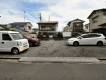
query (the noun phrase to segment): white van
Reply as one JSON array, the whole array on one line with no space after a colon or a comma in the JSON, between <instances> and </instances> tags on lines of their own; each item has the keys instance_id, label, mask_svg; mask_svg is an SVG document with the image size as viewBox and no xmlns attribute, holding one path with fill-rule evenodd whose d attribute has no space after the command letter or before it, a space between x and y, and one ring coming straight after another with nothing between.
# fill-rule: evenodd
<instances>
[{"instance_id":1,"label":"white van","mask_svg":"<svg viewBox=\"0 0 106 80\"><path fill-rule=\"evenodd\" d=\"M0 31L0 52L10 52L14 54L18 54L23 51L28 49L29 48L29 44L27 39L24 39L22 35L18 32L12 31Z\"/></svg>"}]
</instances>

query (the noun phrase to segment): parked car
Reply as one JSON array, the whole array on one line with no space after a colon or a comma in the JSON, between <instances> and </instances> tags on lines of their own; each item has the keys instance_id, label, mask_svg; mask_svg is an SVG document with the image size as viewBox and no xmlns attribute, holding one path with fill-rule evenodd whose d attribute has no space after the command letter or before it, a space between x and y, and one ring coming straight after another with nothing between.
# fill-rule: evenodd
<instances>
[{"instance_id":1,"label":"parked car","mask_svg":"<svg viewBox=\"0 0 106 80\"><path fill-rule=\"evenodd\" d=\"M95 33L90 33L86 34L83 34L80 36L73 38L68 39L67 44L70 45L78 46L79 45L95 45L102 46L106 43L106 39L104 35L103 34Z\"/></svg>"},{"instance_id":2,"label":"parked car","mask_svg":"<svg viewBox=\"0 0 106 80\"><path fill-rule=\"evenodd\" d=\"M32 37L24 36L28 41L29 42L29 46L32 46L30 47L35 46L41 45L40 44L40 39L36 37Z\"/></svg>"},{"instance_id":3,"label":"parked car","mask_svg":"<svg viewBox=\"0 0 106 80\"><path fill-rule=\"evenodd\" d=\"M71 37L72 39L72 37L76 37L81 35L81 33L76 32L72 32Z\"/></svg>"},{"instance_id":4,"label":"parked car","mask_svg":"<svg viewBox=\"0 0 106 80\"><path fill-rule=\"evenodd\" d=\"M22 35L18 32L12 31L0 31L0 52L10 52L14 54L18 54L23 51L28 49L29 48L29 44L27 39L24 39Z\"/></svg>"},{"instance_id":5,"label":"parked car","mask_svg":"<svg viewBox=\"0 0 106 80\"><path fill-rule=\"evenodd\" d=\"M54 40L62 40L63 39L63 35L62 32L58 32L53 35Z\"/></svg>"}]
</instances>

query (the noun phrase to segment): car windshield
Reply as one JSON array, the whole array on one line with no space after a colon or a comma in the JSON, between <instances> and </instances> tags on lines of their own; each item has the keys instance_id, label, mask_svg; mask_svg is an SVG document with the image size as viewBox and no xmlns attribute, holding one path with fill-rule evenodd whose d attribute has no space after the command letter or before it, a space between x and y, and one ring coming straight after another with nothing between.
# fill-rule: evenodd
<instances>
[{"instance_id":1,"label":"car windshield","mask_svg":"<svg viewBox=\"0 0 106 80\"><path fill-rule=\"evenodd\" d=\"M25 38L19 33L10 33L12 36L14 40L17 40Z\"/></svg>"}]
</instances>

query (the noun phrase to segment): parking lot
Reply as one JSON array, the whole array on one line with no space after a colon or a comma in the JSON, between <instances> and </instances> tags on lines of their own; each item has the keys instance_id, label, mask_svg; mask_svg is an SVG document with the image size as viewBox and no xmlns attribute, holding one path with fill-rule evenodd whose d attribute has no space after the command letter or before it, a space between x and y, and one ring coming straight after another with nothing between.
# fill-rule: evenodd
<instances>
[{"instance_id":1,"label":"parking lot","mask_svg":"<svg viewBox=\"0 0 106 80\"><path fill-rule=\"evenodd\" d=\"M46 41L41 41L41 45L39 46L34 47L30 47L29 50L26 51L18 55L13 55L10 53L0 53L0 57L4 56L9 57L13 56L14 57L106 57L106 46L98 47L100 46L80 46L76 47L72 46L67 46L66 44L66 40L44 40Z\"/></svg>"}]
</instances>

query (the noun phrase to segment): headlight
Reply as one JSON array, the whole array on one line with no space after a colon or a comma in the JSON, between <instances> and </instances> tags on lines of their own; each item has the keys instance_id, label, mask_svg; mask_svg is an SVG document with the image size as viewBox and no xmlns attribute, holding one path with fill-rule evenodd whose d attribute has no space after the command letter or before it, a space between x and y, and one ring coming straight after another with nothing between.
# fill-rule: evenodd
<instances>
[{"instance_id":1,"label":"headlight","mask_svg":"<svg viewBox=\"0 0 106 80\"><path fill-rule=\"evenodd\" d=\"M17 42L18 47L19 46L22 46L22 42Z\"/></svg>"}]
</instances>

